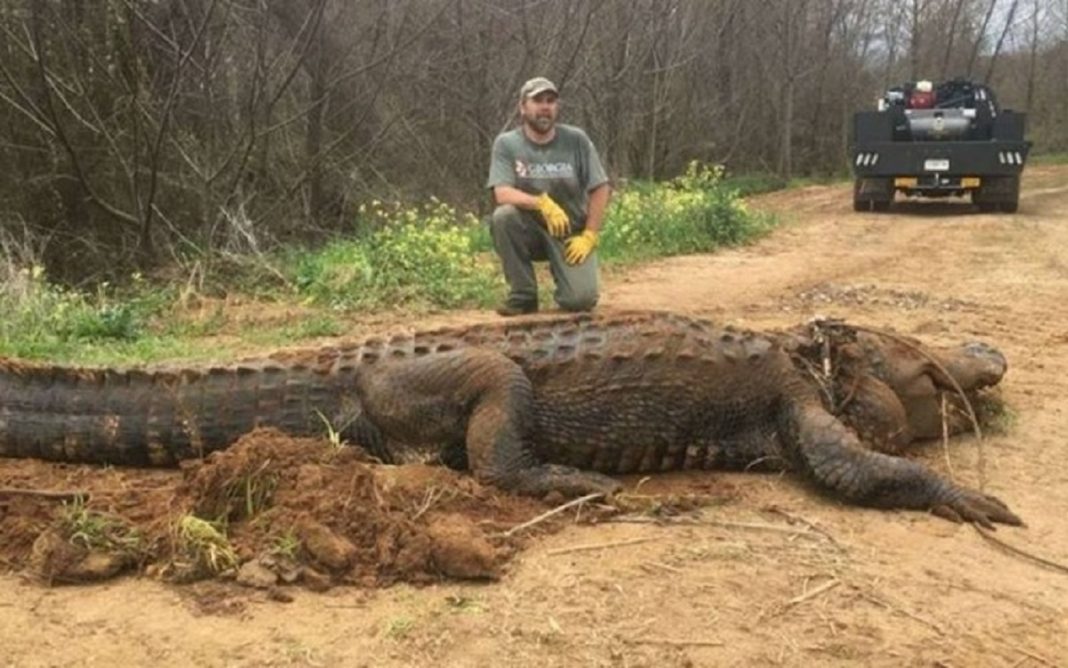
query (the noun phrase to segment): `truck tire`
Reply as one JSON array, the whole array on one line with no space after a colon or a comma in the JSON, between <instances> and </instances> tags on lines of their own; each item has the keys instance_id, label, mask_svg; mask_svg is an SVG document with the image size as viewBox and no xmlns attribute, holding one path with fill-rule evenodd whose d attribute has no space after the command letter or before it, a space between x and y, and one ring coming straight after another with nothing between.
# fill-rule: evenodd
<instances>
[{"instance_id":1,"label":"truck tire","mask_svg":"<svg viewBox=\"0 0 1068 668\"><path fill-rule=\"evenodd\" d=\"M978 206L980 211L986 213L1000 211L1007 213L1016 213L1019 206L1020 175L1005 176L987 177L981 188L972 192L972 202Z\"/></svg>"},{"instance_id":2,"label":"truck tire","mask_svg":"<svg viewBox=\"0 0 1068 668\"><path fill-rule=\"evenodd\" d=\"M999 207L1002 212L1009 213L1017 213L1019 205L1020 175L1015 175L1007 179L1008 185L1004 196L999 203Z\"/></svg>"},{"instance_id":3,"label":"truck tire","mask_svg":"<svg viewBox=\"0 0 1068 668\"><path fill-rule=\"evenodd\" d=\"M888 211L895 195L889 178L872 178L856 178L854 182L854 190L853 205L854 211L865 212L869 211L882 212Z\"/></svg>"}]
</instances>

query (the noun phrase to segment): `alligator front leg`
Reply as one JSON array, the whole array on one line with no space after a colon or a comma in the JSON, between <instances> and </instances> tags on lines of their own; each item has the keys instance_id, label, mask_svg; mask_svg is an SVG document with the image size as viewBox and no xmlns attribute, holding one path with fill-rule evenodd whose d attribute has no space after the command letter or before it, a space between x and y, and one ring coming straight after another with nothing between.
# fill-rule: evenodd
<instances>
[{"instance_id":1,"label":"alligator front leg","mask_svg":"<svg viewBox=\"0 0 1068 668\"><path fill-rule=\"evenodd\" d=\"M531 440L534 431L533 390L530 381L519 366L501 353L477 349L465 349L454 352L413 359L385 360L364 371L358 383L359 394L368 416L389 440L404 443L465 443L467 463L477 479L509 491L532 495L542 495L555 491L570 497L594 492L611 493L622 487L618 482L604 475L563 466L542 464L535 456Z\"/></svg>"},{"instance_id":2,"label":"alligator front leg","mask_svg":"<svg viewBox=\"0 0 1068 668\"><path fill-rule=\"evenodd\" d=\"M928 510L942 517L956 521L973 521L992 529L994 523L1021 525L1022 521L1001 501L995 497L956 484L945 479L916 462L865 450L853 435L838 420L818 406L795 407L788 419L796 424L786 426L784 432L793 433L793 460L813 479L824 488L854 503L882 507L892 507Z\"/></svg>"}]
</instances>

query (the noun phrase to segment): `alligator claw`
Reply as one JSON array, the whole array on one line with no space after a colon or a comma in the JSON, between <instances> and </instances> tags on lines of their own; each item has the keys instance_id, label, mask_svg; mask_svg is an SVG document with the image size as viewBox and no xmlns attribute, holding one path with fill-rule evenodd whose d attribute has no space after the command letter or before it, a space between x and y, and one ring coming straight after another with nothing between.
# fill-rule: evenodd
<instances>
[{"instance_id":1,"label":"alligator claw","mask_svg":"<svg viewBox=\"0 0 1068 668\"><path fill-rule=\"evenodd\" d=\"M995 529L995 523L1019 526L1023 525L1023 521L1009 509L1007 505L996 497L972 490L962 488L952 501L931 507L931 513L954 522L974 522L987 529Z\"/></svg>"}]
</instances>

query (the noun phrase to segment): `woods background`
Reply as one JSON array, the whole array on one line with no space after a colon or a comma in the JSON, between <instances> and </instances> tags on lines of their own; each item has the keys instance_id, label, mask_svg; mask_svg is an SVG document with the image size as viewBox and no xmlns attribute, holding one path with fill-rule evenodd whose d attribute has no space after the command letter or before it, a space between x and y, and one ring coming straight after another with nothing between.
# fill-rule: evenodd
<instances>
[{"instance_id":1,"label":"woods background","mask_svg":"<svg viewBox=\"0 0 1068 668\"><path fill-rule=\"evenodd\" d=\"M6 167L0 185L0 249L11 263L42 262L57 279L78 283L132 270L174 265L215 253L256 253L293 241L309 242L354 229L358 204L371 197L422 200L433 196L475 211L488 206L483 186L492 139L513 120L518 86L529 76L548 75L563 88L563 120L586 127L615 178L657 179L674 176L692 159L726 164L733 173L764 171L783 176L845 174L851 113L871 106L884 87L908 80L962 76L992 84L1004 106L1029 112L1029 135L1039 152L1068 151L1068 0L249 0L7 0L0 5L0 157Z\"/></svg>"}]
</instances>

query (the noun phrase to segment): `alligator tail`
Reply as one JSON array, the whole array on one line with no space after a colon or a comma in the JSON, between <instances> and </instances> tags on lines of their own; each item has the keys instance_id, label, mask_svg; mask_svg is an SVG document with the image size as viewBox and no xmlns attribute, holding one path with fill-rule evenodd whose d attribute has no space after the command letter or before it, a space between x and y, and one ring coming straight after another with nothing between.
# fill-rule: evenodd
<instances>
[{"instance_id":1,"label":"alligator tail","mask_svg":"<svg viewBox=\"0 0 1068 668\"><path fill-rule=\"evenodd\" d=\"M359 414L352 368L282 365L269 360L231 366L196 369L121 370L71 368L0 359L0 456L37 458L58 461L140 466L169 466L228 446L241 435L259 426L273 426L295 435L322 434L326 429L324 421L336 424L353 421L345 416Z\"/></svg>"}]
</instances>

